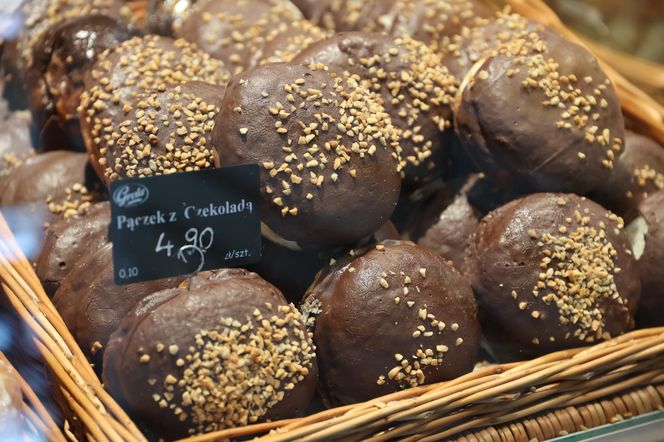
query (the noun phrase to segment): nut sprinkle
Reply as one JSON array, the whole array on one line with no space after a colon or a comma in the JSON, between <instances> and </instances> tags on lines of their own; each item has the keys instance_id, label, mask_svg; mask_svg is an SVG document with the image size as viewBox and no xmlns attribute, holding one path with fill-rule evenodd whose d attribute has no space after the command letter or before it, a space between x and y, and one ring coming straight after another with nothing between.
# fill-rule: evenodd
<instances>
[{"instance_id":1,"label":"nut sprinkle","mask_svg":"<svg viewBox=\"0 0 664 442\"><path fill-rule=\"evenodd\" d=\"M634 328L634 317L641 293L640 275L621 218L588 199L573 194L537 193L511 202L490 213L482 220L466 253L464 269L471 279L473 289L487 320L484 324L488 345L503 361L535 357L551 352L609 339Z\"/></svg>"},{"instance_id":2,"label":"nut sprinkle","mask_svg":"<svg viewBox=\"0 0 664 442\"><path fill-rule=\"evenodd\" d=\"M213 142L223 164L258 163L261 167L261 186L263 202L263 222L270 230L270 239L286 247L312 247L350 245L377 230L393 212L401 183L399 172L402 168L400 135L382 106L380 97L366 88L357 75L341 78L332 76L323 65L307 65L292 63L275 63L261 66L233 78L229 84L215 123Z\"/></svg>"},{"instance_id":3,"label":"nut sprinkle","mask_svg":"<svg viewBox=\"0 0 664 442\"><path fill-rule=\"evenodd\" d=\"M173 88L189 81L202 81L215 85L224 85L229 76L222 63L211 58L184 40L172 40L164 37L146 36L125 41L118 47L101 55L92 71L92 82L81 97L81 127L86 146L92 158L92 163L99 175L108 181L124 177L142 177L206 167L214 162L211 152L201 144L205 138L200 135L211 130L210 126L215 107ZM162 147L173 153L159 152L163 157L153 157L151 151L156 142L163 137L165 143ZM168 115L164 115L160 106L168 102ZM159 130L172 134L168 138ZM179 104L174 102L177 97L183 101ZM158 98L150 94L162 94ZM182 147L192 146L191 150Z\"/></svg>"},{"instance_id":4,"label":"nut sprinkle","mask_svg":"<svg viewBox=\"0 0 664 442\"><path fill-rule=\"evenodd\" d=\"M404 172L406 185L435 178L440 172L446 149L441 134L451 126L451 108L459 82L443 65L440 57L424 44L409 37L395 38L378 34L351 32L339 34L311 45L297 56L293 61L303 63L324 63L332 75L343 78L354 77L360 78L362 86L380 96L385 110L390 116L394 125L400 131Z\"/></svg>"},{"instance_id":5,"label":"nut sprinkle","mask_svg":"<svg viewBox=\"0 0 664 442\"><path fill-rule=\"evenodd\" d=\"M625 133L623 116L615 89L596 59L587 50L552 31L516 15L511 15L504 25L510 29L510 39L495 41L498 46L481 57L465 78L455 104L455 128L472 158L483 171L505 185L516 186L527 192L541 191L587 194L604 184L612 175L615 163L623 151Z\"/></svg>"},{"instance_id":6,"label":"nut sprinkle","mask_svg":"<svg viewBox=\"0 0 664 442\"><path fill-rule=\"evenodd\" d=\"M255 423L270 408L282 400L289 391L308 374L315 359L314 349L299 312L293 305L276 307L280 315L276 316L270 307L265 314L256 309L253 317L244 322L231 318L220 318L218 329L202 330L193 337L195 344L180 356L171 352L182 372L167 375L163 380L165 394L154 396L155 401L171 409L180 422L190 417L195 427L189 430L191 435Z\"/></svg>"},{"instance_id":7,"label":"nut sprinkle","mask_svg":"<svg viewBox=\"0 0 664 442\"><path fill-rule=\"evenodd\" d=\"M607 237L606 223L601 222L596 226L592 225L589 217L583 217L577 209L574 214L574 221L569 222L569 228L563 225L559 229L560 235L543 233L537 244L542 250L543 257L540 262L541 271L538 282L533 289L533 296L539 297L548 305L555 305L559 312L559 320L562 325L574 324L575 328L573 335L582 341L591 343L599 339L611 337L609 333L604 336L604 312L599 307L599 299L606 299L623 306L627 302L619 294L615 281L615 274L621 270L616 264L617 250ZM608 223L615 224L614 229L622 230L624 226L622 220L614 215Z\"/></svg>"}]
</instances>

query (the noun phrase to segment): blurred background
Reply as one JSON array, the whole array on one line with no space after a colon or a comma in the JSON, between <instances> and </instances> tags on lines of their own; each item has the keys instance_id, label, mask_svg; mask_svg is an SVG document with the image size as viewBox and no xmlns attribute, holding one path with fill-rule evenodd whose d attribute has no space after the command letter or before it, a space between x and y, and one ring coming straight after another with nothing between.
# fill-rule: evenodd
<instances>
[{"instance_id":1,"label":"blurred background","mask_svg":"<svg viewBox=\"0 0 664 442\"><path fill-rule=\"evenodd\" d=\"M660 0L548 0L547 2L558 14L565 23L585 36L601 42L613 49L629 53L653 62L664 63L664 1Z\"/></svg>"},{"instance_id":2,"label":"blurred background","mask_svg":"<svg viewBox=\"0 0 664 442\"><path fill-rule=\"evenodd\" d=\"M545 0L565 24L587 40L588 45L622 74L642 88L660 102L664 104L664 0Z\"/></svg>"}]
</instances>

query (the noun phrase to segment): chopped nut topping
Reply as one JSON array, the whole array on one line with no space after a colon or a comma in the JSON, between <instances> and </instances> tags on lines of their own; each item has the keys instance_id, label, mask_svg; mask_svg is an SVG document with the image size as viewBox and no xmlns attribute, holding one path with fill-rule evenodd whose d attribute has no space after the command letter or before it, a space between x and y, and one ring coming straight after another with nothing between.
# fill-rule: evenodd
<instances>
[{"instance_id":1,"label":"chopped nut topping","mask_svg":"<svg viewBox=\"0 0 664 442\"><path fill-rule=\"evenodd\" d=\"M469 52L472 63L484 56L496 56L509 57L512 66L507 72L508 78L512 78L517 71L526 74L521 86L529 95L539 91L542 98L542 105L560 114L555 126L561 130L569 131L571 136L577 136L597 149L598 155L587 152L577 152L578 159L596 158L605 168L613 169L615 156L622 150L623 141L619 138L612 138L609 128L590 124L600 121L602 115L607 115L608 100L603 96L608 84L597 84L604 81L587 76L581 79L570 73L562 72L560 63L550 55L547 42L527 19L506 9L497 15L496 23L506 30L496 36L492 35L488 36L484 32L495 32L495 28L481 26L468 30L461 40L452 44L448 51L458 55L460 43L464 45L464 50ZM481 69L476 75L481 79L487 79L488 73Z\"/></svg>"},{"instance_id":2,"label":"chopped nut topping","mask_svg":"<svg viewBox=\"0 0 664 442\"><path fill-rule=\"evenodd\" d=\"M575 325L574 335L584 342L591 342L601 338L604 331L604 319L602 310L597 307L602 299L609 299L624 305L625 301L618 293L614 277L618 270L615 263L617 252L607 237L605 223L600 221L597 226L590 225L590 220L582 217L577 209L575 218L578 225L575 229L558 228L559 236L546 233L542 234L538 245L544 253L540 266L543 270L533 292L537 296L541 296L542 301L549 305L554 305L558 308L560 324ZM623 229L623 220L607 211L607 218L616 223L618 229ZM539 318L540 312L536 310L531 312L532 318Z\"/></svg>"},{"instance_id":3,"label":"chopped nut topping","mask_svg":"<svg viewBox=\"0 0 664 442\"><path fill-rule=\"evenodd\" d=\"M133 38L100 55L92 74L100 82L81 95L81 109L85 116L82 122L84 131L89 130L94 146L93 157L103 168L104 174L109 181L125 177L144 177L212 167L219 165L216 152L206 141L214 126L214 117L219 109L199 98L181 91L180 85L188 81L203 81L213 84L225 84L229 76L223 65L184 40L176 40L170 48L167 39L152 35L141 38ZM119 109L113 96L127 102ZM117 121L122 115L113 115L122 109L125 121ZM166 110L169 118L157 117ZM123 71L122 75L113 75L119 68ZM136 109L128 104L138 101Z\"/></svg>"},{"instance_id":4,"label":"chopped nut topping","mask_svg":"<svg viewBox=\"0 0 664 442\"><path fill-rule=\"evenodd\" d=\"M48 197L46 201L48 209L53 214L62 216L65 219L85 214L89 210L93 203L98 197L97 193L91 192L83 185L79 183L75 183L70 187L65 188L65 198L61 201L55 201L52 197Z\"/></svg>"},{"instance_id":5,"label":"chopped nut topping","mask_svg":"<svg viewBox=\"0 0 664 442\"><path fill-rule=\"evenodd\" d=\"M194 426L188 432L195 434L254 423L272 407L284 398L285 392L293 389L309 372L313 365L315 356L310 334L306 331L301 314L294 306L279 306L279 315L255 315L244 323L232 318L221 318L218 329L201 331L194 336L195 345L174 361L179 372L168 374L163 380L166 391L161 395L152 395L162 408L170 408L180 421L190 420ZM170 345L169 352L172 356L179 351L176 345Z\"/></svg>"}]
</instances>

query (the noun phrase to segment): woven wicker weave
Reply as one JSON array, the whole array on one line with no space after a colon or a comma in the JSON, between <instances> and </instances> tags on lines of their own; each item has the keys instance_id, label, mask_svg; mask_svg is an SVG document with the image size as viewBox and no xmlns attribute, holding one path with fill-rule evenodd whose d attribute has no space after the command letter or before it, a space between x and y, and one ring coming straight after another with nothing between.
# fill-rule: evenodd
<instances>
[{"instance_id":1,"label":"woven wicker weave","mask_svg":"<svg viewBox=\"0 0 664 442\"><path fill-rule=\"evenodd\" d=\"M26 440L41 440L43 439L55 442L63 442L67 440L59 428L55 423L42 403L26 381L16 371L23 398L23 407L21 411ZM0 351L0 360L6 364L11 365L10 361Z\"/></svg>"},{"instance_id":2,"label":"woven wicker weave","mask_svg":"<svg viewBox=\"0 0 664 442\"><path fill-rule=\"evenodd\" d=\"M487 367L449 382L410 389L364 403L329 410L304 418L257 425L190 438L186 442L208 441L261 435L264 441L394 440L524 441L549 438L662 408L664 404L664 328L636 331L593 347L550 354L532 361ZM146 439L117 403L107 394L44 291L30 265L21 252L4 220L0 216L0 286L17 312L34 332L35 341L53 375L53 382L69 408L65 411L79 423L84 436L91 440L106 441L138 441ZM604 66L618 89L624 111L640 130L664 143L664 108L609 67ZM514 10L557 29L572 40L580 41L561 24L553 12L538 0L508 0Z\"/></svg>"},{"instance_id":3,"label":"woven wicker weave","mask_svg":"<svg viewBox=\"0 0 664 442\"><path fill-rule=\"evenodd\" d=\"M595 401L576 407L572 406L543 413L530 418L508 424L494 425L475 432L459 436L456 441L460 442L475 441L497 442L543 440L569 434L614 422L633 416L635 408L641 414L660 409L664 406L664 384L632 390L603 400Z\"/></svg>"}]
</instances>

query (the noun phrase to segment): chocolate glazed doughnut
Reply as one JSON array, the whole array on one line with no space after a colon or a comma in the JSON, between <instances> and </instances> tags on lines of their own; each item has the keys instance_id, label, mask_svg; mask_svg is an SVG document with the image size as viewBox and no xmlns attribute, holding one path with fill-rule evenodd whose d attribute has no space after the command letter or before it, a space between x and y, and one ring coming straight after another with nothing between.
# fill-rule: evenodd
<instances>
[{"instance_id":1,"label":"chocolate glazed doughnut","mask_svg":"<svg viewBox=\"0 0 664 442\"><path fill-rule=\"evenodd\" d=\"M216 115L224 93L224 87L197 81L191 81L160 90L141 91L124 101L121 106L110 107L104 128L105 133L110 134L110 141L93 155L99 165L106 165L104 171L107 177L137 177L195 171L219 166L219 159L216 150L212 147L211 137Z\"/></svg>"},{"instance_id":2,"label":"chocolate glazed doughnut","mask_svg":"<svg viewBox=\"0 0 664 442\"><path fill-rule=\"evenodd\" d=\"M452 196L448 190L443 190L432 199L423 210L418 221L413 229L412 238L418 245L436 252L446 259L450 260L457 269L461 269L466 249L475 230L479 224L480 218L479 210L473 206L469 199L468 195L483 178L479 173L470 176L468 180L462 187L457 194Z\"/></svg>"},{"instance_id":3,"label":"chocolate glazed doughnut","mask_svg":"<svg viewBox=\"0 0 664 442\"><path fill-rule=\"evenodd\" d=\"M660 190L643 200L639 206L639 215L628 228L629 232L633 239L634 253L638 260L638 267L641 277L641 281L643 286L641 300L637 314L637 325L644 327L660 326L664 324L662 313L664 306L664 255L664 190Z\"/></svg>"},{"instance_id":4,"label":"chocolate glazed doughnut","mask_svg":"<svg viewBox=\"0 0 664 442\"><path fill-rule=\"evenodd\" d=\"M400 189L399 162L399 137L388 116L372 94L353 79L334 78L323 70L295 64L277 63L259 67L235 77L229 82L213 134L213 144L218 150L222 164L258 163L261 167L262 220L271 240L292 249L350 245L374 232L386 222L394 209Z\"/></svg>"},{"instance_id":5,"label":"chocolate glazed doughnut","mask_svg":"<svg viewBox=\"0 0 664 442\"><path fill-rule=\"evenodd\" d=\"M391 14L394 18L390 30L391 35L402 36L409 36L426 44L433 50L437 52L444 52L450 41L465 30L486 22L486 18L490 17L492 12L483 2L476 0L397 0Z\"/></svg>"},{"instance_id":6,"label":"chocolate glazed doughnut","mask_svg":"<svg viewBox=\"0 0 664 442\"><path fill-rule=\"evenodd\" d=\"M297 0L293 2L304 12L305 16L318 25L326 29L339 32L357 31L376 32L388 32L394 20L394 6L397 0L329 0L317 1L315 6L311 5L312 1Z\"/></svg>"},{"instance_id":7,"label":"chocolate glazed doughnut","mask_svg":"<svg viewBox=\"0 0 664 442\"><path fill-rule=\"evenodd\" d=\"M108 243L102 247L87 254L77 261L62 282L53 299L54 304L69 329L86 356L94 366L97 372L101 373L103 356L109 338L127 312L138 302L145 297L157 291L175 287L183 278L169 278L119 286L115 284L114 279L112 251L112 244Z\"/></svg>"},{"instance_id":8,"label":"chocolate glazed doughnut","mask_svg":"<svg viewBox=\"0 0 664 442\"><path fill-rule=\"evenodd\" d=\"M264 43L256 53L254 59L251 64L251 67L268 63L289 62L303 50L313 43L331 36L329 32L313 24L307 20L302 19L293 22L280 24L266 35Z\"/></svg>"},{"instance_id":9,"label":"chocolate glazed doughnut","mask_svg":"<svg viewBox=\"0 0 664 442\"><path fill-rule=\"evenodd\" d=\"M247 69L255 59L268 34L280 25L293 23L302 19L302 15L296 6L287 0L203 0L198 2L190 14L183 20L182 24L176 31L176 35L193 43L212 56L224 62L232 74L237 74Z\"/></svg>"},{"instance_id":10,"label":"chocolate glazed doughnut","mask_svg":"<svg viewBox=\"0 0 664 442\"><path fill-rule=\"evenodd\" d=\"M90 178L86 170L88 163L86 154L63 151L54 151L30 157L13 170L7 177L4 187L0 191L0 205L6 206L15 205L31 205L43 219L47 223L60 219L85 213L93 203L100 200L99 183L95 180Z\"/></svg>"},{"instance_id":11,"label":"chocolate glazed doughnut","mask_svg":"<svg viewBox=\"0 0 664 442\"><path fill-rule=\"evenodd\" d=\"M132 414L159 432L162 437L171 440L189 435L300 415L304 412L315 391L317 371L313 344L298 310L287 302L277 289L254 274L240 269L217 271L196 276L179 288L158 292L144 299L129 312L111 338L104 359L104 383L111 393Z\"/></svg>"},{"instance_id":12,"label":"chocolate glazed doughnut","mask_svg":"<svg viewBox=\"0 0 664 442\"><path fill-rule=\"evenodd\" d=\"M664 147L651 139L627 130L624 151L618 160L612 174L609 179L593 193L592 197L604 205L622 216L628 221L632 220L638 213L639 204L651 195L658 191L664 189Z\"/></svg>"},{"instance_id":13,"label":"chocolate glazed doughnut","mask_svg":"<svg viewBox=\"0 0 664 442\"><path fill-rule=\"evenodd\" d=\"M152 146L160 141L159 126L170 126L164 132L191 139L191 145L197 146L190 133L192 127L200 128L196 118L207 118L212 103L201 103L200 98L184 98L178 103L177 98L170 95L177 86L193 81L204 82L223 87L230 76L221 62L213 59L186 41L151 35L141 38L135 37L100 55L85 81L86 90L81 96L80 119L82 135L93 166L100 177L107 182L125 177L142 177L162 174L172 166L182 165L197 170L199 161L205 158L204 164L216 165L215 156L209 149L204 149L203 156L193 155L189 152L174 159L164 158L163 151L169 146L159 145L152 154ZM161 118L168 111L167 120L153 121L158 111L150 104L151 94L159 95L158 101L170 100L174 108L161 109ZM130 115L136 124L132 129L134 133L131 139L126 139L123 126L116 130L108 130L109 125L119 124ZM194 109L182 109L183 106L193 105Z\"/></svg>"},{"instance_id":14,"label":"chocolate glazed doughnut","mask_svg":"<svg viewBox=\"0 0 664 442\"><path fill-rule=\"evenodd\" d=\"M503 45L507 44L528 32L539 32L543 30L544 26L536 22L531 21L518 14L512 12L507 8L502 11L498 11L495 16L477 18L468 26L464 26L459 33L451 37L447 43L440 48L442 54L443 62L450 72L462 81L475 63L484 57L490 55Z\"/></svg>"},{"instance_id":15,"label":"chocolate glazed doughnut","mask_svg":"<svg viewBox=\"0 0 664 442\"><path fill-rule=\"evenodd\" d=\"M53 297L61 282L82 257L97 250L109 242L108 235L108 229L110 222L110 210L108 202L101 202L93 205L85 214L56 221L47 230L43 245L35 263L35 271L48 295Z\"/></svg>"},{"instance_id":16,"label":"chocolate glazed doughnut","mask_svg":"<svg viewBox=\"0 0 664 442\"><path fill-rule=\"evenodd\" d=\"M328 404L337 405L363 401L403 389L455 378L472 370L478 354L480 335L477 307L469 283L441 256L408 242L396 241L385 241L363 251L356 251L323 272L309 290L303 302L302 309L314 334L321 374L321 392Z\"/></svg>"},{"instance_id":17,"label":"chocolate glazed doughnut","mask_svg":"<svg viewBox=\"0 0 664 442\"><path fill-rule=\"evenodd\" d=\"M397 38L375 33L348 32L339 34L311 45L292 60L296 63L325 65L329 71L342 78L351 75L359 76L367 88L378 93L393 123L401 132L402 156L405 162L403 188L407 192L440 176L449 146L443 134L451 125L451 106L457 91L458 82L442 64L442 60L424 44L407 37Z\"/></svg>"},{"instance_id":18,"label":"chocolate glazed doughnut","mask_svg":"<svg viewBox=\"0 0 664 442\"><path fill-rule=\"evenodd\" d=\"M624 124L619 102L613 86L594 57L581 47L548 30L533 33L524 23L524 28L515 38L475 64L464 80L456 99L455 125L457 133L472 158L482 170L504 186L514 185L528 191L561 191L585 194L604 183L610 176L616 160L622 152L624 135Z\"/></svg>"},{"instance_id":19,"label":"chocolate glazed doughnut","mask_svg":"<svg viewBox=\"0 0 664 442\"><path fill-rule=\"evenodd\" d=\"M135 35L136 31L132 30L125 24L105 15L94 14L65 21L47 30L38 41L33 51L32 63L28 69L25 82L28 93L28 101L33 117L33 123L39 134L39 147L45 150L63 149L84 151L85 147L80 132L78 108L80 104L80 96L84 88L84 77L95 61L98 55L107 49L112 48Z\"/></svg>"},{"instance_id":20,"label":"chocolate glazed doughnut","mask_svg":"<svg viewBox=\"0 0 664 442\"><path fill-rule=\"evenodd\" d=\"M129 20L131 15L129 8L123 0L31 0L22 2L20 9L15 16L20 23L21 28L15 39L5 42L3 49L3 64L6 70L12 77L12 82L9 92L20 92L19 101L11 103L25 109L26 103L22 102L25 96L25 78L26 72L33 62L33 51L44 33L51 28L66 20L91 14L99 13L123 20ZM11 98L17 98L12 95Z\"/></svg>"},{"instance_id":21,"label":"chocolate glazed doughnut","mask_svg":"<svg viewBox=\"0 0 664 442\"><path fill-rule=\"evenodd\" d=\"M498 360L525 360L558 350L586 345L609 339L632 329L641 291L638 269L620 218L591 201L571 194L548 194L531 195L511 202L487 215L481 222L467 251L463 267L470 280L479 303L485 337Z\"/></svg>"}]
</instances>

